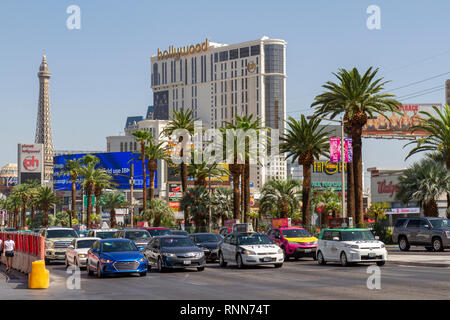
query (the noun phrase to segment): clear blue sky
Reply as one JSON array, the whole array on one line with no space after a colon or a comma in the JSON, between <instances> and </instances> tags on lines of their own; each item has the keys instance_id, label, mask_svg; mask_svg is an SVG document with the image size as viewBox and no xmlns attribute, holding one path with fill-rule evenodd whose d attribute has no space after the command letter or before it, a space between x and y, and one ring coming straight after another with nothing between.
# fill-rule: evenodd
<instances>
[{"instance_id":1,"label":"clear blue sky","mask_svg":"<svg viewBox=\"0 0 450 320\"><path fill-rule=\"evenodd\" d=\"M257 39L266 36L287 40L287 115L311 114L310 105L324 82L334 78L331 73L342 67L349 68L355 66L362 69L372 66L380 67L380 75L393 82L387 88L395 88L449 71L450 52L448 15L450 11L450 2L446 0L422 1L391 0L299 1L234 1L110 1L72 0L32 1L2 0L0 4L0 115L1 123L0 166L17 160L17 142L34 142L38 94L38 82L37 73L42 54L46 53L51 74L51 95L52 123L55 148L59 150L106 150L106 136L119 134L123 129L126 117L130 115L144 115L152 100L150 85L150 57L160 47L197 43L207 37L212 41L222 43L233 43ZM403 161L407 151L401 149L405 142L378 140L364 140L363 152L365 167L400 168L410 164ZM443 85L447 77L443 76L429 81L392 92L400 96ZM366 8L373 4L381 7L381 30L368 30L366 26ZM81 30L66 29L67 7L73 4L81 7ZM444 90L402 101L444 103Z\"/></svg>"}]
</instances>

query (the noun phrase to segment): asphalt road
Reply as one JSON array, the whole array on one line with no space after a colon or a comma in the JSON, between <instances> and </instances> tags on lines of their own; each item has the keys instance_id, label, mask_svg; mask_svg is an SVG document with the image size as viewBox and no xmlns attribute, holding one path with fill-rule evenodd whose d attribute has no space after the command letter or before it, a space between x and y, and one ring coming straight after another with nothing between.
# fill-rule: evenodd
<instances>
[{"instance_id":1,"label":"asphalt road","mask_svg":"<svg viewBox=\"0 0 450 320\"><path fill-rule=\"evenodd\" d=\"M337 264L329 264L322 266L309 259L285 262L282 268L276 269L272 266L258 267L240 270L233 266L221 268L215 263L208 265L202 273L195 270L171 271L166 273L150 272L145 278L137 275L108 277L99 279L95 277L91 277L83 270L81 274L80 289L68 290L66 284L67 273L63 264L56 263L47 267L51 274L50 288L46 290L15 290L8 298L14 299L14 293L20 294L21 299L168 299L210 300L231 299L387 299L450 299L450 268L412 267L386 264L381 270L381 289L369 290L367 286L368 275L367 270L368 265L358 265L344 268Z\"/></svg>"}]
</instances>

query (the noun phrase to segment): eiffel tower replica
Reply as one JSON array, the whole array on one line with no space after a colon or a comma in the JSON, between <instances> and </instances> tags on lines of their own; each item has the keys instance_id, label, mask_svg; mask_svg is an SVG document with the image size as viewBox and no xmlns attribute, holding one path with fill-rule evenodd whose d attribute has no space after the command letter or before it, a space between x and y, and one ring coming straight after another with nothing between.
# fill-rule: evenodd
<instances>
[{"instance_id":1,"label":"eiffel tower replica","mask_svg":"<svg viewBox=\"0 0 450 320\"><path fill-rule=\"evenodd\" d=\"M38 74L39 80L39 94L38 109L36 130L35 143L43 144L43 155L44 161L43 172L44 176L43 178L45 186L53 187L53 169L54 149L52 135L50 113L49 88L49 80L51 75L47 63L46 56L43 55Z\"/></svg>"}]
</instances>

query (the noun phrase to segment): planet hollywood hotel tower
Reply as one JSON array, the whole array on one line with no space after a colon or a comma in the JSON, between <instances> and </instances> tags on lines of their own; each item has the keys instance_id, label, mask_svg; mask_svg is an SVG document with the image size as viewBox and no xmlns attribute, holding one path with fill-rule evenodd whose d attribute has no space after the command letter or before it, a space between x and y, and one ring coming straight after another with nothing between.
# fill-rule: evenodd
<instances>
[{"instance_id":1,"label":"planet hollywood hotel tower","mask_svg":"<svg viewBox=\"0 0 450 320\"><path fill-rule=\"evenodd\" d=\"M261 125L279 130L280 136L283 132L286 110L286 41L264 37L258 40L229 45L211 42L207 39L197 44L177 46L170 45L167 49L158 49L157 54L151 57L151 87L153 91L154 105L154 119L167 120L171 115L173 110L192 109L194 117L200 119L205 127L218 128L225 125L225 122L233 122L236 115L242 116L253 114L253 121L258 117L262 120ZM283 157L275 157L265 165L252 165L250 169L250 182L253 192L258 193L265 181L271 178L286 179L286 163Z\"/></svg>"}]
</instances>

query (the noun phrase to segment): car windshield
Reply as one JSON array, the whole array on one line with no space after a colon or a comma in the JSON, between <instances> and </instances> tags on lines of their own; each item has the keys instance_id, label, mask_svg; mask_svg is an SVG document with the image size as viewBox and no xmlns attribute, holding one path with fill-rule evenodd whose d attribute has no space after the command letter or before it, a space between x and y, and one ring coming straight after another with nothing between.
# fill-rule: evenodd
<instances>
[{"instance_id":1,"label":"car windshield","mask_svg":"<svg viewBox=\"0 0 450 320\"><path fill-rule=\"evenodd\" d=\"M250 235L240 235L236 238L238 238L238 244L241 245L252 245L269 244L273 244L273 243L268 236L261 234L254 234Z\"/></svg>"},{"instance_id":2,"label":"car windshield","mask_svg":"<svg viewBox=\"0 0 450 320\"><path fill-rule=\"evenodd\" d=\"M366 231L345 231L341 232L342 237L342 241L351 241L370 240L374 240L374 236L373 235L369 230L364 230Z\"/></svg>"},{"instance_id":3,"label":"car windshield","mask_svg":"<svg viewBox=\"0 0 450 320\"><path fill-rule=\"evenodd\" d=\"M114 236L116 232L117 231L97 231L95 234L96 237L103 239L110 238L114 238Z\"/></svg>"},{"instance_id":4,"label":"car windshield","mask_svg":"<svg viewBox=\"0 0 450 320\"><path fill-rule=\"evenodd\" d=\"M151 229L147 231L151 234L151 236L155 237L153 236L170 235L171 233L172 232L168 229Z\"/></svg>"},{"instance_id":5,"label":"car windshield","mask_svg":"<svg viewBox=\"0 0 450 320\"><path fill-rule=\"evenodd\" d=\"M125 234L125 238L132 240L145 239L149 239L151 238L150 234L146 231L127 231Z\"/></svg>"},{"instance_id":6,"label":"car windshield","mask_svg":"<svg viewBox=\"0 0 450 320\"><path fill-rule=\"evenodd\" d=\"M78 235L75 230L71 229L64 229L60 230L47 230L47 234L46 238L78 238Z\"/></svg>"},{"instance_id":7,"label":"car windshield","mask_svg":"<svg viewBox=\"0 0 450 320\"><path fill-rule=\"evenodd\" d=\"M450 227L450 219L431 219L429 220L433 227L434 228L445 228Z\"/></svg>"},{"instance_id":8,"label":"car windshield","mask_svg":"<svg viewBox=\"0 0 450 320\"><path fill-rule=\"evenodd\" d=\"M161 246L162 248L179 247L195 247L195 245L189 238L185 237L181 238L182 237L178 238L165 238L161 239Z\"/></svg>"},{"instance_id":9,"label":"car windshield","mask_svg":"<svg viewBox=\"0 0 450 320\"><path fill-rule=\"evenodd\" d=\"M195 238L195 242L199 243L206 242L219 242L223 238L216 234L202 234L200 235L195 235L194 240Z\"/></svg>"},{"instance_id":10,"label":"car windshield","mask_svg":"<svg viewBox=\"0 0 450 320\"><path fill-rule=\"evenodd\" d=\"M77 248L80 249L91 248L91 247L96 240L97 239L93 239L91 240L81 240L77 242Z\"/></svg>"},{"instance_id":11,"label":"car windshield","mask_svg":"<svg viewBox=\"0 0 450 320\"><path fill-rule=\"evenodd\" d=\"M281 231L283 232L282 233L285 238L306 237L311 237L311 235L307 230L303 229L285 229Z\"/></svg>"},{"instance_id":12,"label":"car windshield","mask_svg":"<svg viewBox=\"0 0 450 320\"><path fill-rule=\"evenodd\" d=\"M172 230L171 229L170 234L176 235L180 235L187 236L189 235L189 233L183 230Z\"/></svg>"},{"instance_id":13,"label":"car windshield","mask_svg":"<svg viewBox=\"0 0 450 320\"><path fill-rule=\"evenodd\" d=\"M133 242L129 241L120 241L114 240L116 241L106 241L101 243L101 247L103 252L114 252L133 251L138 251L137 247L136 246Z\"/></svg>"}]
</instances>

